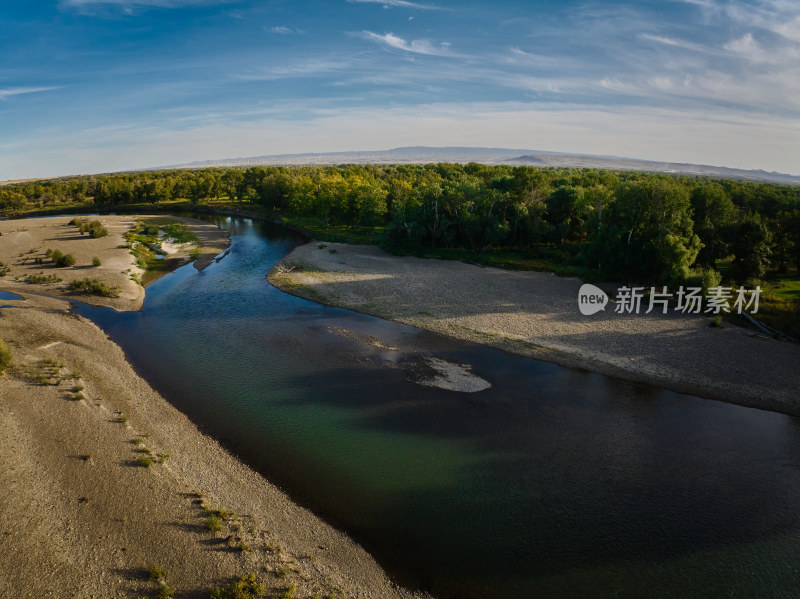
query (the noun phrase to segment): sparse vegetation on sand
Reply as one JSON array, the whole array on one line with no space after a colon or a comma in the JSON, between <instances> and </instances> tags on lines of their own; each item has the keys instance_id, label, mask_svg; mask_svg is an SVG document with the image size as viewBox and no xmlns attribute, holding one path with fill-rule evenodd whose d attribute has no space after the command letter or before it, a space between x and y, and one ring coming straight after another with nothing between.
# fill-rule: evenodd
<instances>
[{"instance_id":1,"label":"sparse vegetation on sand","mask_svg":"<svg viewBox=\"0 0 800 599\"><path fill-rule=\"evenodd\" d=\"M110 287L96 278L83 278L85 279L73 281L69 284L69 288L74 291L83 292L92 295L107 297L119 297L121 287L117 286Z\"/></svg>"},{"instance_id":2,"label":"sparse vegetation on sand","mask_svg":"<svg viewBox=\"0 0 800 599\"><path fill-rule=\"evenodd\" d=\"M39 284L48 285L58 283L62 281L62 279L54 275L45 275L43 273L37 274L28 275L25 280L27 283L34 284Z\"/></svg>"},{"instance_id":3,"label":"sparse vegetation on sand","mask_svg":"<svg viewBox=\"0 0 800 599\"><path fill-rule=\"evenodd\" d=\"M264 585L258 582L255 575L251 573L241 578L227 587L223 588L217 588L210 590L209 599L249 599L259 597L264 593L265 589ZM286 598L288 599L292 598L293 594Z\"/></svg>"},{"instance_id":4,"label":"sparse vegetation on sand","mask_svg":"<svg viewBox=\"0 0 800 599\"><path fill-rule=\"evenodd\" d=\"M8 367L11 363L13 359L13 355L9 347L0 339L0 374L3 374Z\"/></svg>"}]
</instances>

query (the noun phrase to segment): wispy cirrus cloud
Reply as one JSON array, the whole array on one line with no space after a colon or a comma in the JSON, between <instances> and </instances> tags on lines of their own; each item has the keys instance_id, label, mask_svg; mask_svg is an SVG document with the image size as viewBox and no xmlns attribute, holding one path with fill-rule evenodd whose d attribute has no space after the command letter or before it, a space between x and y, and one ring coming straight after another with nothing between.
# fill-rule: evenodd
<instances>
[{"instance_id":1,"label":"wispy cirrus cloud","mask_svg":"<svg viewBox=\"0 0 800 599\"><path fill-rule=\"evenodd\" d=\"M178 8L197 5L220 4L230 4L232 0L61 0L61 6L86 7L95 5L140 6L174 8Z\"/></svg>"},{"instance_id":2,"label":"wispy cirrus cloud","mask_svg":"<svg viewBox=\"0 0 800 599\"><path fill-rule=\"evenodd\" d=\"M793 0L756 0L752 2L743 2L739 0L677 0L683 3L699 6L707 15L717 17L723 15L735 23L749 27L754 27L766 30L778 35L792 42L800 42L800 4Z\"/></svg>"},{"instance_id":3,"label":"wispy cirrus cloud","mask_svg":"<svg viewBox=\"0 0 800 599\"><path fill-rule=\"evenodd\" d=\"M63 9L71 9L83 14L102 14L109 11L120 12L127 14L135 14L137 10L162 8L177 9L195 6L206 6L234 4L241 0L60 0L59 6ZM235 15L229 15L235 18L240 18Z\"/></svg>"},{"instance_id":4,"label":"wispy cirrus cloud","mask_svg":"<svg viewBox=\"0 0 800 599\"><path fill-rule=\"evenodd\" d=\"M395 7L428 10L446 10L445 8L428 4L423 4L406 0L347 0L348 3L368 3L379 4L385 7Z\"/></svg>"},{"instance_id":5,"label":"wispy cirrus cloud","mask_svg":"<svg viewBox=\"0 0 800 599\"><path fill-rule=\"evenodd\" d=\"M43 92L59 89L59 87L22 87L4 88L0 88L0 100L5 100L10 97L19 95Z\"/></svg>"},{"instance_id":6,"label":"wispy cirrus cloud","mask_svg":"<svg viewBox=\"0 0 800 599\"><path fill-rule=\"evenodd\" d=\"M669 46L700 52L708 52L709 48L706 46L678 38L649 34L640 34L638 38Z\"/></svg>"},{"instance_id":7,"label":"wispy cirrus cloud","mask_svg":"<svg viewBox=\"0 0 800 599\"><path fill-rule=\"evenodd\" d=\"M326 58L320 59L302 60L287 64L282 64L268 67L255 71L238 74L234 78L241 81L267 81L291 78L306 77L348 70L353 68L353 63L344 59Z\"/></svg>"},{"instance_id":8,"label":"wispy cirrus cloud","mask_svg":"<svg viewBox=\"0 0 800 599\"><path fill-rule=\"evenodd\" d=\"M450 43L444 42L437 46L426 40L414 40L408 41L390 32L382 35L366 30L355 35L366 40L376 43L385 47L415 54L456 58L465 56L454 52L450 48Z\"/></svg>"},{"instance_id":9,"label":"wispy cirrus cloud","mask_svg":"<svg viewBox=\"0 0 800 599\"><path fill-rule=\"evenodd\" d=\"M281 35L296 35L305 33L304 31L297 29L285 26L279 25L281 26L264 27L264 30L270 33Z\"/></svg>"}]
</instances>

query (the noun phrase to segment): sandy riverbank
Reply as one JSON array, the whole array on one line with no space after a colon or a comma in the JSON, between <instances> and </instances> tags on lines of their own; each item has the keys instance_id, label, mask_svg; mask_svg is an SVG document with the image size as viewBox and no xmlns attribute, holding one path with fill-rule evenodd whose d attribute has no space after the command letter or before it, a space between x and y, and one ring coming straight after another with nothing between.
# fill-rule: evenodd
<instances>
[{"instance_id":1,"label":"sandy riverbank","mask_svg":"<svg viewBox=\"0 0 800 599\"><path fill-rule=\"evenodd\" d=\"M80 233L77 227L71 224L73 217L63 216L0 221L0 270L5 270L4 276L0 277L0 288L15 291L46 294L51 296L72 297L91 304L109 306L122 310L139 310L144 300L144 289L131 275L141 278L144 271L138 267L132 254L123 246L126 242L123 236L140 218L145 220L158 217L129 215L101 215L81 217L90 220L99 220L108 230L107 236L94 239ZM163 245L167 255L164 259L172 261L175 267L190 260L190 250L195 250L200 254L194 266L202 270L229 245L227 234L212 224L194 219L169 216L171 220L182 222L200 239L199 245ZM97 279L108 286L120 286L119 298L107 298L71 292L68 287L70 282L85 278ZM56 268L45 254L48 249L59 250L64 254L73 254L77 260L75 266ZM59 281L47 284L32 284L27 277L31 276L55 276ZM101 265L93 266L93 258L99 258Z\"/></svg>"},{"instance_id":2,"label":"sandy riverbank","mask_svg":"<svg viewBox=\"0 0 800 599\"><path fill-rule=\"evenodd\" d=\"M510 352L733 403L800 415L800 397L797 392L800 367L800 345L776 340L727 322L722 328L709 327L711 317L675 313L618 315L611 308L592 316L582 316L576 307L580 280L546 273L507 271L455 262L390 256L376 247L313 242L297 248L270 271L269 280L280 289L312 300L348 308L456 337L497 347Z\"/></svg>"},{"instance_id":3,"label":"sandy riverbank","mask_svg":"<svg viewBox=\"0 0 800 599\"><path fill-rule=\"evenodd\" d=\"M0 336L14 353L14 364L0 379L0 488L0 597L155 597L163 583L177 590L175 597L208 597L208 588L232 584L238 577L253 573L268 595L295 586L295 597L405 597L411 595L395 588L372 558L351 540L293 502L269 482L239 462L157 394L131 367L121 350L93 323L69 313L66 300L37 295L69 292L13 281L30 267L23 259L29 249L55 247L76 254L79 266L96 254L111 268L78 276L101 276L108 285L124 285L120 298L99 298L97 302L127 310L141 304L141 291L129 286L132 260L127 249L117 247L131 216L103 217L110 236L94 241L67 231L68 217L0 222L0 260L10 265L11 273L0 279L0 289L22 294L23 300L0 300ZM156 564L164 570L164 581L148 581L150 568ZM206 524L218 509L220 530L212 533Z\"/></svg>"}]
</instances>

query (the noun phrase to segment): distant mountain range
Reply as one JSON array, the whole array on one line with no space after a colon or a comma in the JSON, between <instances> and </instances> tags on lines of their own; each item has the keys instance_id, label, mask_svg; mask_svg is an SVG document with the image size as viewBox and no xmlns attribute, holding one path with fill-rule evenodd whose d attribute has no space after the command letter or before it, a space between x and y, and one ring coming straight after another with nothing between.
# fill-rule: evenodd
<instances>
[{"instance_id":1,"label":"distant mountain range","mask_svg":"<svg viewBox=\"0 0 800 599\"><path fill-rule=\"evenodd\" d=\"M367 164L418 164L439 162L497 164L528 166L590 168L618 170L630 170L703 176L715 178L741 179L800 185L800 176L760 170L749 170L684 163L673 163L607 156L583 155L519 149L462 147L404 147L380 151L364 151L270 155L255 157L212 160L147 169L227 167L249 166Z\"/></svg>"}]
</instances>

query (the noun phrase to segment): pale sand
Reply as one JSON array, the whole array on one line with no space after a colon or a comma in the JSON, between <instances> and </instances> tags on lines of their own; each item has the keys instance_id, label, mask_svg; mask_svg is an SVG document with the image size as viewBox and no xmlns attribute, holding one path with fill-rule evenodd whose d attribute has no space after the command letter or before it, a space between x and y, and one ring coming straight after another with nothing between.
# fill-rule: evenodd
<instances>
[{"instance_id":1,"label":"pale sand","mask_svg":"<svg viewBox=\"0 0 800 599\"><path fill-rule=\"evenodd\" d=\"M108 236L95 239L81 233L71 222L74 217L62 216L0 221L0 261L10 268L10 272L0 279L0 287L7 290L40 293L55 296L73 297L87 303L110 306L122 310L137 310L141 308L145 295L143 287L131 278L132 273L141 276L143 271L136 266L134 258L128 250L118 247L125 243L124 233L132 227L138 218L149 219L153 216L119 215L84 216L90 220L100 220L109 232ZM228 246L227 234L214 225L207 222L187 218L170 216L169 218L185 223L201 240L200 256L194 265L200 269L204 268ZM89 277L98 279L109 286L118 285L121 289L119 298L106 298L71 293L68 288L69 282ZM44 254L49 249L57 249L66 254L74 254L77 262L74 267L56 268ZM189 246L167 246L171 253L168 259L178 262L189 262ZM24 282L28 275L56 275L62 282L47 285L31 284ZM101 258L101 267L92 266L93 257ZM35 258L42 258L44 264L37 264Z\"/></svg>"},{"instance_id":2,"label":"pale sand","mask_svg":"<svg viewBox=\"0 0 800 599\"><path fill-rule=\"evenodd\" d=\"M14 275L27 271L18 254L30 248L54 247L77 254L79 265L97 254L108 267L102 278L112 285L124 285L124 297L99 301L123 310L141 304L141 289L128 284L131 261L127 250L115 248L132 217L100 217L114 234L98 240L71 239L63 218L0 222L0 260L12 264L12 275L0 279L0 288L22 294L23 300L1 300L0 323L0 336L14 352L14 364L0 380L0 556L0 597L154 597L159 584L146 580L150 566L163 566L167 584L177 589L176 597L208 597L207 589L251 572L274 594L294 584L298 598L336 591L338 597L398 598L412 595L395 587L365 550L303 508L204 435L135 373L122 352L95 324L67 312L67 301L29 293L36 287L12 281ZM238 515L224 522L224 530L213 535L204 527L210 510L220 508ZM137 464L138 458L169 453L167 461L146 467ZM41 377L62 381L58 386L42 386ZM63 365L49 366L44 360L54 360ZM53 294L52 287L35 291ZM84 387L78 400L75 387Z\"/></svg>"},{"instance_id":3,"label":"pale sand","mask_svg":"<svg viewBox=\"0 0 800 599\"><path fill-rule=\"evenodd\" d=\"M268 280L281 289L312 300L348 308L531 357L738 404L800 415L800 345L779 341L726 322L722 328L711 328L709 316L683 315L679 313L617 315L612 304L594 316L582 316L576 303L581 282L574 278L562 278L548 273L507 271L455 262L392 256L375 247L313 242L299 247L272 269Z\"/></svg>"}]
</instances>

